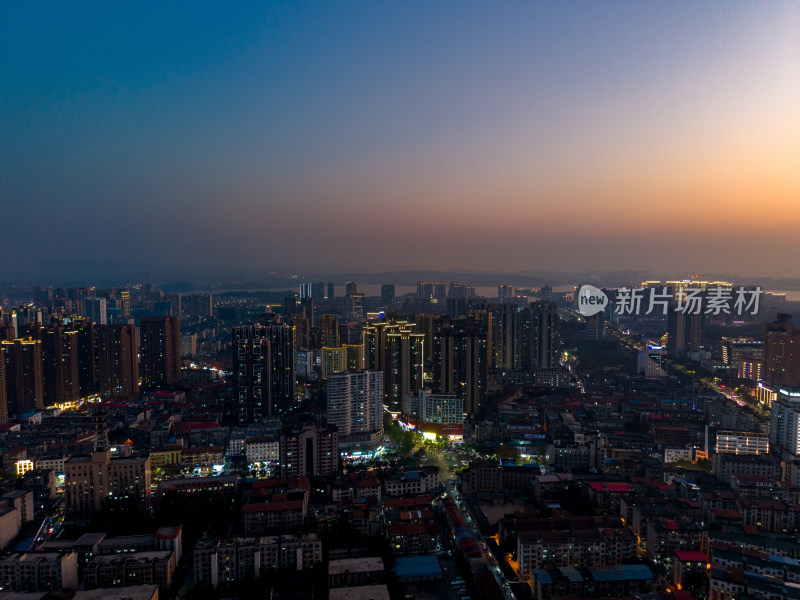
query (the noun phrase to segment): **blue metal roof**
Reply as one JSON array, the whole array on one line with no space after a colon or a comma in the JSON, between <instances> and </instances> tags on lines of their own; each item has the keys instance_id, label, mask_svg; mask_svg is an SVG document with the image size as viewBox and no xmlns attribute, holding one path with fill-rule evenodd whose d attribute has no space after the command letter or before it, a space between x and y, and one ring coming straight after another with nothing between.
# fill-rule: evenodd
<instances>
[{"instance_id":1,"label":"blue metal roof","mask_svg":"<svg viewBox=\"0 0 800 600\"><path fill-rule=\"evenodd\" d=\"M394 570L399 578L426 577L441 575L441 567L435 554L406 557L398 557L395 561Z\"/></svg>"},{"instance_id":2,"label":"blue metal roof","mask_svg":"<svg viewBox=\"0 0 800 600\"><path fill-rule=\"evenodd\" d=\"M552 584L552 579L548 572L542 570L534 569L532 571L532 577L537 579L541 584Z\"/></svg>"},{"instance_id":3,"label":"blue metal roof","mask_svg":"<svg viewBox=\"0 0 800 600\"><path fill-rule=\"evenodd\" d=\"M773 554L769 554L769 559L774 562L777 562L785 564L793 565L795 566L800 565L800 561L796 559L786 557Z\"/></svg>"},{"instance_id":4,"label":"blue metal roof","mask_svg":"<svg viewBox=\"0 0 800 600\"><path fill-rule=\"evenodd\" d=\"M638 580L648 580L653 579L653 572L645 565L621 565L611 568L592 568L588 569L595 581L615 581Z\"/></svg>"},{"instance_id":5,"label":"blue metal roof","mask_svg":"<svg viewBox=\"0 0 800 600\"><path fill-rule=\"evenodd\" d=\"M563 567L558 569L569 581L573 583L577 583L581 582L585 579L580 572L574 567L569 566L567 567Z\"/></svg>"}]
</instances>

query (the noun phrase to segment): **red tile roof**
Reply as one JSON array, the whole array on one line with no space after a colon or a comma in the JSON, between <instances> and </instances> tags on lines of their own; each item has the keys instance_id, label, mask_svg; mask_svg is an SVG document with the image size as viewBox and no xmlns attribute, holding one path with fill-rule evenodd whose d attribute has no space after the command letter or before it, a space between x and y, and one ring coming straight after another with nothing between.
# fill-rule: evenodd
<instances>
[{"instance_id":1,"label":"red tile roof","mask_svg":"<svg viewBox=\"0 0 800 600\"><path fill-rule=\"evenodd\" d=\"M674 554L680 561L685 562L708 562L708 558L706 554L700 551L675 551Z\"/></svg>"}]
</instances>

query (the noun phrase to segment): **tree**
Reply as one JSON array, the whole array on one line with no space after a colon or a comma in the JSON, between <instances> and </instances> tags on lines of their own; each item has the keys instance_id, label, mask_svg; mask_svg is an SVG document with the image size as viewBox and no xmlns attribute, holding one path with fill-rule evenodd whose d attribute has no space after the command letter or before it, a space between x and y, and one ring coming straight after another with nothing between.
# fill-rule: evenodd
<instances>
[{"instance_id":1,"label":"tree","mask_svg":"<svg viewBox=\"0 0 800 600\"><path fill-rule=\"evenodd\" d=\"M518 463L520 456L519 449L506 443L504 443L496 450L495 455L499 458L503 460L512 460Z\"/></svg>"}]
</instances>

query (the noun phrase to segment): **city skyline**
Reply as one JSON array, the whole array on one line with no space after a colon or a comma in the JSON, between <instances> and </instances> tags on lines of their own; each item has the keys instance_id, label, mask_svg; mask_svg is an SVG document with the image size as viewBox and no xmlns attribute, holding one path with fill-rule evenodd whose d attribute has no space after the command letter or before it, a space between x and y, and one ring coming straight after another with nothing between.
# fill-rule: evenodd
<instances>
[{"instance_id":1,"label":"city skyline","mask_svg":"<svg viewBox=\"0 0 800 600\"><path fill-rule=\"evenodd\" d=\"M352 3L332 6L248 5L233 11L210 4L123 7L103 5L5 4L0 10L0 123L0 195L6 228L0 242L4 281L128 277L151 272L159 279L231 273L376 271L409 269L588 272L613 269L799 277L796 203L800 195L800 12L792 3L702 3L641 4L625 2L468 6Z\"/></svg>"}]
</instances>

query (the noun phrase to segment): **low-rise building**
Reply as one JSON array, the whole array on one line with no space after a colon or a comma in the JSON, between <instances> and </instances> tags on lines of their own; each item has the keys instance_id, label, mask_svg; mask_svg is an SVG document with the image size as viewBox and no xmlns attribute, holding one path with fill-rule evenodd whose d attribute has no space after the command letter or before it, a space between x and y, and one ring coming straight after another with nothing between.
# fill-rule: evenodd
<instances>
[{"instance_id":1,"label":"low-rise building","mask_svg":"<svg viewBox=\"0 0 800 600\"><path fill-rule=\"evenodd\" d=\"M245 445L245 450L246 458L249 463L271 463L278 462L280 458L279 447L279 440L269 437L264 437L260 438L248 438Z\"/></svg>"},{"instance_id":2,"label":"low-rise building","mask_svg":"<svg viewBox=\"0 0 800 600\"><path fill-rule=\"evenodd\" d=\"M219 495L232 495L236 493L237 489L237 480L236 476L217 476L215 477L203 477L176 479L162 481L158 486L156 493L156 498L158 502L166 495L171 495L190 496L198 493L213 492Z\"/></svg>"},{"instance_id":3,"label":"low-rise building","mask_svg":"<svg viewBox=\"0 0 800 600\"><path fill-rule=\"evenodd\" d=\"M305 517L305 503L301 500L274 500L268 503L248 504L243 507L243 531L245 536L256 536L279 531L291 531L301 527Z\"/></svg>"},{"instance_id":4,"label":"low-rise building","mask_svg":"<svg viewBox=\"0 0 800 600\"><path fill-rule=\"evenodd\" d=\"M385 492L387 496L400 496L424 494L439 491L441 484L438 475L438 469L435 467L423 467L419 469L407 471L393 477L387 478L384 483Z\"/></svg>"},{"instance_id":5,"label":"low-rise building","mask_svg":"<svg viewBox=\"0 0 800 600\"><path fill-rule=\"evenodd\" d=\"M434 522L424 523L399 523L388 526L387 535L392 552L399 556L409 556L424 555L436 551L440 533L440 526Z\"/></svg>"},{"instance_id":6,"label":"low-rise building","mask_svg":"<svg viewBox=\"0 0 800 600\"><path fill-rule=\"evenodd\" d=\"M704 529L692 521L665 519L658 519L648 523L646 531L646 554L648 559L658 564L663 564L667 569L671 568L672 559L674 551L685 551L702 550Z\"/></svg>"},{"instance_id":7,"label":"low-rise building","mask_svg":"<svg viewBox=\"0 0 800 600\"><path fill-rule=\"evenodd\" d=\"M328 568L328 583L330 588L359 586L377 582L384 572L384 565L382 559L378 557L363 557L361 558L352 558L333 560L329 561Z\"/></svg>"},{"instance_id":8,"label":"low-rise building","mask_svg":"<svg viewBox=\"0 0 800 600\"><path fill-rule=\"evenodd\" d=\"M76 589L78 585L78 574L77 553L73 551L66 552L31 552L15 553L0 559L0 586L4 590L16 592L49 592L61 589Z\"/></svg>"},{"instance_id":9,"label":"low-rise building","mask_svg":"<svg viewBox=\"0 0 800 600\"><path fill-rule=\"evenodd\" d=\"M166 591L172 585L172 577L176 567L175 552L170 550L113 554L103 554L92 557L84 568L84 579L86 588L110 588L134 585L158 585L162 592Z\"/></svg>"},{"instance_id":10,"label":"low-rise building","mask_svg":"<svg viewBox=\"0 0 800 600\"><path fill-rule=\"evenodd\" d=\"M0 506L0 549L4 549L14 540L21 530L22 524L22 518L20 510L13 506Z\"/></svg>"},{"instance_id":11,"label":"low-rise building","mask_svg":"<svg viewBox=\"0 0 800 600\"><path fill-rule=\"evenodd\" d=\"M149 456L139 456L127 458L111 458L111 450L100 450L87 455L72 456L64 464L65 473L66 511L88 514L100 510L103 502L110 498L128 498L137 500L143 503L149 503L151 469Z\"/></svg>"},{"instance_id":12,"label":"low-rise building","mask_svg":"<svg viewBox=\"0 0 800 600\"><path fill-rule=\"evenodd\" d=\"M707 570L710 565L708 558L703 551L677 551L673 553L672 568L672 580L673 586L680 590L688 588L688 579L693 575L700 575L703 581L707 574Z\"/></svg>"},{"instance_id":13,"label":"low-rise building","mask_svg":"<svg viewBox=\"0 0 800 600\"><path fill-rule=\"evenodd\" d=\"M210 471L214 465L222 465L224 458L224 447L220 446L202 446L198 447L186 448L181 451L181 467L188 470L197 469L201 471Z\"/></svg>"},{"instance_id":14,"label":"low-rise building","mask_svg":"<svg viewBox=\"0 0 800 600\"><path fill-rule=\"evenodd\" d=\"M8 506L12 506L16 508L20 511L20 516L22 524L28 523L34 520L34 495L32 491L24 490L12 490L2 495L2 499Z\"/></svg>"},{"instance_id":15,"label":"low-rise building","mask_svg":"<svg viewBox=\"0 0 800 600\"><path fill-rule=\"evenodd\" d=\"M219 539L206 542L198 542L194 551L194 575L197 583L210 586L216 589L221 582L227 584L248 578L260 579L262 572L286 569L299 571L310 570L314 565L322 560L322 543L316 534L310 533L296 536L278 536Z\"/></svg>"},{"instance_id":16,"label":"low-rise building","mask_svg":"<svg viewBox=\"0 0 800 600\"><path fill-rule=\"evenodd\" d=\"M573 594L582 599L596 598L622 598L655 592L663 587L659 579L647 565L619 565L611 567L577 568L572 566L548 570L535 569L532 571L531 586L532 595L535 600L549 600L555 597L568 597Z\"/></svg>"}]
</instances>

